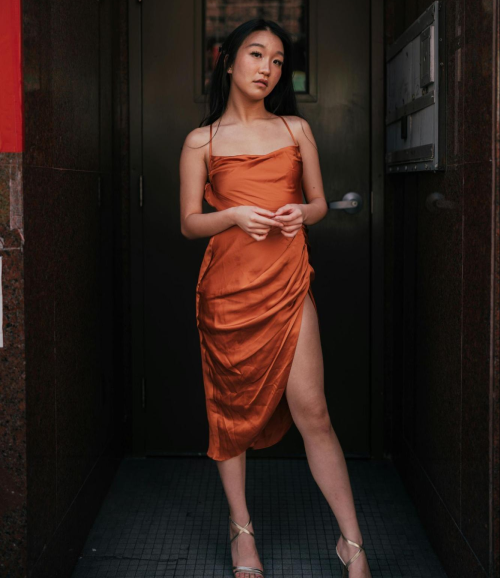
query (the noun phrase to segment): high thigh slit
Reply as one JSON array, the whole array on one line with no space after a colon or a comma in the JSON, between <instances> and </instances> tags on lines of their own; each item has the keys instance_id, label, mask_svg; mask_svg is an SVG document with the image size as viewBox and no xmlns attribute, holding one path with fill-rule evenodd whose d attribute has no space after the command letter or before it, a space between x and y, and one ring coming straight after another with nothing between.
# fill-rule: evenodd
<instances>
[{"instance_id":1,"label":"high thigh slit","mask_svg":"<svg viewBox=\"0 0 500 578\"><path fill-rule=\"evenodd\" d=\"M260 449L274 445L282 439L293 423L285 392L299 337L306 295L310 296L317 314L317 309L311 286L315 273L309 261L310 249L304 224L293 237L285 237L278 227L271 228L266 238L258 242L236 225L210 237L201 266L196 287L196 316L199 333L209 432L208 456L215 460L225 460L240 454L249 448ZM209 181L205 187L204 198L218 211L241 205L256 206L273 211L288 203L302 204L302 160L298 143L284 118L280 116L295 143L263 155L212 156L212 126L210 126Z\"/></svg>"}]
</instances>

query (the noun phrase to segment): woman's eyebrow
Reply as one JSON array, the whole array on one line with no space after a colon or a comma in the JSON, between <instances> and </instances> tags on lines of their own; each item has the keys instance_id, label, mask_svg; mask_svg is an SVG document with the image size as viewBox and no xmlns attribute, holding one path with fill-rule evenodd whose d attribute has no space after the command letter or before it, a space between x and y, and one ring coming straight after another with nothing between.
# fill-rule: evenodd
<instances>
[{"instance_id":1,"label":"woman's eyebrow","mask_svg":"<svg viewBox=\"0 0 500 578\"><path fill-rule=\"evenodd\" d=\"M246 46L246 47L257 46L264 48L266 47L263 44L259 43L251 43ZM283 58L285 56L283 52L281 51L276 51L276 54L280 54Z\"/></svg>"}]
</instances>

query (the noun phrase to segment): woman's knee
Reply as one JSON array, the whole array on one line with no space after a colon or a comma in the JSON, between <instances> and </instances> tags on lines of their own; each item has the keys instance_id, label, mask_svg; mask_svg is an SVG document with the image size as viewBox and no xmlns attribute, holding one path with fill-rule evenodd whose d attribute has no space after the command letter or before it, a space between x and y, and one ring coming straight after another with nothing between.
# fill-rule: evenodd
<instances>
[{"instance_id":1,"label":"woman's knee","mask_svg":"<svg viewBox=\"0 0 500 578\"><path fill-rule=\"evenodd\" d=\"M319 435L331 432L332 426L325 399L322 403L316 404L307 404L298 409L293 416L296 425L302 435L306 434L311 435Z\"/></svg>"}]
</instances>

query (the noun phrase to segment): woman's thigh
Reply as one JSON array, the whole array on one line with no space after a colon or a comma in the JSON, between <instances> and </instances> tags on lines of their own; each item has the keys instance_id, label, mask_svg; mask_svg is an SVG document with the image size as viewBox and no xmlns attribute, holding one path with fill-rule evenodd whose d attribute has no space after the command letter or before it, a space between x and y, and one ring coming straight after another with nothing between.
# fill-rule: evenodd
<instances>
[{"instance_id":1,"label":"woman's thigh","mask_svg":"<svg viewBox=\"0 0 500 578\"><path fill-rule=\"evenodd\" d=\"M324 426L329 419L324 392L324 379L323 360L317 315L309 293L305 299L300 332L286 390L287 401L294 421L298 429L309 427L313 424Z\"/></svg>"}]
</instances>

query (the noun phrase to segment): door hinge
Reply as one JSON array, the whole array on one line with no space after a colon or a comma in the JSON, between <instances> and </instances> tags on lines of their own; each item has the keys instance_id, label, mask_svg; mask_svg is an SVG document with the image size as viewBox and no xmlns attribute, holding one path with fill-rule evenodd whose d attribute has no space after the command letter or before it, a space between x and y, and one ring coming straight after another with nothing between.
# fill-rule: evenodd
<instances>
[{"instance_id":1,"label":"door hinge","mask_svg":"<svg viewBox=\"0 0 500 578\"><path fill-rule=\"evenodd\" d=\"M373 191L371 191L370 200L371 215L372 213L373 215L373 200L374 194L373 196Z\"/></svg>"},{"instance_id":2,"label":"door hinge","mask_svg":"<svg viewBox=\"0 0 500 578\"><path fill-rule=\"evenodd\" d=\"M142 207L143 205L143 177L141 174L139 177L139 206Z\"/></svg>"},{"instance_id":3,"label":"door hinge","mask_svg":"<svg viewBox=\"0 0 500 578\"><path fill-rule=\"evenodd\" d=\"M145 385L145 379L146 378L142 377L142 393L141 391L142 397L142 408L145 409L146 394Z\"/></svg>"}]
</instances>

